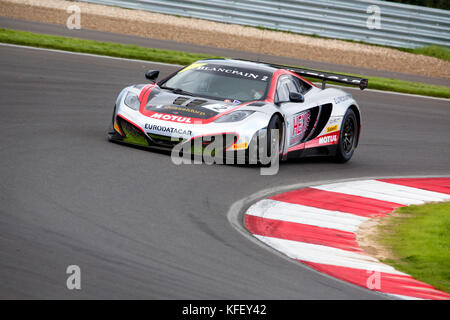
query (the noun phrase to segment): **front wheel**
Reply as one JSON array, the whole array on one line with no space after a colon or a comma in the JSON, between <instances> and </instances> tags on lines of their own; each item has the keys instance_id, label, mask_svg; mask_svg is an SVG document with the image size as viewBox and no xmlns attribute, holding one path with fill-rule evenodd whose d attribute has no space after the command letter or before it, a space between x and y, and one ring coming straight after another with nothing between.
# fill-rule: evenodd
<instances>
[{"instance_id":1,"label":"front wheel","mask_svg":"<svg viewBox=\"0 0 450 320\"><path fill-rule=\"evenodd\" d=\"M335 157L335 161L342 163L346 162L350 160L356 148L359 129L355 114L352 109L348 109L343 119L342 124L339 140Z\"/></svg>"},{"instance_id":2,"label":"front wheel","mask_svg":"<svg viewBox=\"0 0 450 320\"><path fill-rule=\"evenodd\" d=\"M270 120L266 128L259 131L254 135L246 152L246 161L251 164L257 164L264 165L269 163L272 156L272 152L278 149L278 153L282 152L283 144L283 137L284 133L283 120L279 114L274 114ZM275 130L277 134L272 135L273 131L271 130Z\"/></svg>"},{"instance_id":3,"label":"front wheel","mask_svg":"<svg viewBox=\"0 0 450 320\"><path fill-rule=\"evenodd\" d=\"M267 129L266 136L267 134L267 154L270 158L272 155L272 151L277 150L279 154L280 153L282 149L283 129L283 121L281 117L277 114L275 114L271 119L268 124ZM271 130L276 130L278 134L274 135L272 135L273 131Z\"/></svg>"}]
</instances>

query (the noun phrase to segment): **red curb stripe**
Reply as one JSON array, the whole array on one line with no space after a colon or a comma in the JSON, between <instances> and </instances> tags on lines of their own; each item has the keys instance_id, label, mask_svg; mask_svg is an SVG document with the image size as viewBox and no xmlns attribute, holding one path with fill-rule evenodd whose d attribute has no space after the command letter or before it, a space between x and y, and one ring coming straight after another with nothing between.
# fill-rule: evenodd
<instances>
[{"instance_id":1,"label":"red curb stripe","mask_svg":"<svg viewBox=\"0 0 450 320\"><path fill-rule=\"evenodd\" d=\"M448 194L450 194L450 178L419 178L415 179L378 179L378 181L405 186L431 191Z\"/></svg>"},{"instance_id":2,"label":"red curb stripe","mask_svg":"<svg viewBox=\"0 0 450 320\"><path fill-rule=\"evenodd\" d=\"M368 270L307 261L299 259L297 260L323 273L368 289L399 296L424 299L450 300L450 294L436 289L432 286L417 280L410 276L385 272L376 272ZM257 235L306 243L314 245L320 245L366 254L358 245L355 233L310 225L250 215L245 215L245 225L250 232ZM283 193L269 199L328 210L348 213L366 217L383 216L404 205L396 203L358 196L335 192L316 189L312 187ZM446 194L450 194L450 178L417 178L413 179L379 179L378 181ZM370 280L380 280L370 283L373 285L369 288ZM374 283L380 286L373 287Z\"/></svg>"},{"instance_id":3,"label":"red curb stripe","mask_svg":"<svg viewBox=\"0 0 450 320\"><path fill-rule=\"evenodd\" d=\"M302 242L332 247L354 252L365 253L359 246L354 233L338 230L285 221L265 218L249 215L245 215L245 226L251 233L264 236Z\"/></svg>"},{"instance_id":4,"label":"red curb stripe","mask_svg":"<svg viewBox=\"0 0 450 320\"><path fill-rule=\"evenodd\" d=\"M361 216L366 217L382 216L393 211L399 207L402 207L406 205L357 196L311 188L302 189L288 192L272 197L269 199L297 204L329 210L350 213Z\"/></svg>"},{"instance_id":5,"label":"red curb stripe","mask_svg":"<svg viewBox=\"0 0 450 320\"><path fill-rule=\"evenodd\" d=\"M379 281L380 287L372 289L373 290L385 293L425 299L431 299L446 300L450 299L450 294L434 289L432 286L416 280L410 276L398 275L381 272L379 272ZM374 272L370 271L345 267L315 263L307 261L298 260L316 270L327 274L339 279L370 289L367 285L369 277L373 276Z\"/></svg>"}]
</instances>

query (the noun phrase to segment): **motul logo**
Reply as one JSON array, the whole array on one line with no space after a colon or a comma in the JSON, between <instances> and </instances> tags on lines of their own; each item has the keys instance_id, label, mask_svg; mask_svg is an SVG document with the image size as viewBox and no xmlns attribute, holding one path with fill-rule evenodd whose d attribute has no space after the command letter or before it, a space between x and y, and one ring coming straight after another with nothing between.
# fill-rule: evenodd
<instances>
[{"instance_id":1,"label":"motul logo","mask_svg":"<svg viewBox=\"0 0 450 320\"><path fill-rule=\"evenodd\" d=\"M156 113L152 115L151 118L154 118L162 120L171 121L181 123L191 123L191 118L187 117L183 117L174 115L171 115L165 114Z\"/></svg>"},{"instance_id":2,"label":"motul logo","mask_svg":"<svg viewBox=\"0 0 450 320\"><path fill-rule=\"evenodd\" d=\"M328 136L320 137L319 140L319 144L329 144L335 142L337 142L337 136L335 135L330 135L332 136Z\"/></svg>"}]
</instances>

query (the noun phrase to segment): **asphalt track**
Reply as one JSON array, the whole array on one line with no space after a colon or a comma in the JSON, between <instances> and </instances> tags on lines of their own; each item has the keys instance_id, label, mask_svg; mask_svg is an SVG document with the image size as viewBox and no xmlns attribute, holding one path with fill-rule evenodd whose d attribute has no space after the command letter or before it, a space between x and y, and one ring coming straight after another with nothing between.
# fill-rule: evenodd
<instances>
[{"instance_id":1,"label":"asphalt track","mask_svg":"<svg viewBox=\"0 0 450 320\"><path fill-rule=\"evenodd\" d=\"M4 46L0 46L0 88L2 119L0 142L0 298L197 299L378 299L382 296L319 274L297 263L289 262L245 237L230 224L226 214L234 202L260 191L282 185L365 177L413 175L450 175L450 101L376 92L352 90L352 94L360 101L364 123L360 145L350 163L340 164L314 159L283 163L277 176L261 176L258 167L215 165L174 165L167 154L142 150L107 142L106 133L116 96L125 85L144 82L144 71L156 67L164 76L175 69L171 66ZM69 291L66 286L67 265L80 265L82 289Z\"/></svg>"}]
</instances>

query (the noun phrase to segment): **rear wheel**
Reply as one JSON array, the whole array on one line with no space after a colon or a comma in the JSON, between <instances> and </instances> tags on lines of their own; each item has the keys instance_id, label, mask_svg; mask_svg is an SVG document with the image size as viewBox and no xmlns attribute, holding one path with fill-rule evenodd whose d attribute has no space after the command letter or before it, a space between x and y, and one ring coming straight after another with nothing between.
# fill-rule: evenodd
<instances>
[{"instance_id":1,"label":"rear wheel","mask_svg":"<svg viewBox=\"0 0 450 320\"><path fill-rule=\"evenodd\" d=\"M348 109L343 119L342 124L339 140L336 153L335 160L342 163L350 160L353 154L356 147L359 129L355 114L352 109Z\"/></svg>"}]
</instances>

